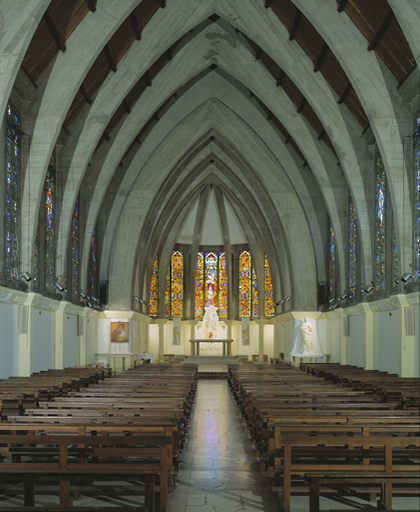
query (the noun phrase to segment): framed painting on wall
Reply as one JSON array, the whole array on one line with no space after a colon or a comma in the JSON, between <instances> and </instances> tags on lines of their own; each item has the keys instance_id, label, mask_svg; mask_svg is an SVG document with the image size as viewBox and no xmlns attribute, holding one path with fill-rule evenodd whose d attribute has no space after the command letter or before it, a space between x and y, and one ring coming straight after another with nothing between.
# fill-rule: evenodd
<instances>
[{"instance_id":1,"label":"framed painting on wall","mask_svg":"<svg viewBox=\"0 0 420 512\"><path fill-rule=\"evenodd\" d=\"M121 321L117 322L110 322L111 328L111 342L129 342L129 322L125 321Z\"/></svg>"}]
</instances>

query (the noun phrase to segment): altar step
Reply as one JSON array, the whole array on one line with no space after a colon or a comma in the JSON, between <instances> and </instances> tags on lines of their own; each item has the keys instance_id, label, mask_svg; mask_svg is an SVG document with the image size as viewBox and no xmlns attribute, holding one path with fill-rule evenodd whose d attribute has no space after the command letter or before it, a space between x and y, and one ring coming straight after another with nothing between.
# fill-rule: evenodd
<instances>
[{"instance_id":1,"label":"altar step","mask_svg":"<svg viewBox=\"0 0 420 512\"><path fill-rule=\"evenodd\" d=\"M194 364L198 365L198 378L202 378L223 379L227 378L228 365L237 365L242 363L248 358L241 356L187 356L182 362L182 364Z\"/></svg>"}]
</instances>

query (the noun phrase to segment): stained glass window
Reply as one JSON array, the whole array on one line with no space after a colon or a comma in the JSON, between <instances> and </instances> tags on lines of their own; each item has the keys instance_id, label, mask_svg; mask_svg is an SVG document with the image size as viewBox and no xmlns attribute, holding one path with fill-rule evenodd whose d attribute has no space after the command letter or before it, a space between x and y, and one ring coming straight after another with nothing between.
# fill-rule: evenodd
<instances>
[{"instance_id":1,"label":"stained glass window","mask_svg":"<svg viewBox=\"0 0 420 512\"><path fill-rule=\"evenodd\" d=\"M330 237L329 246L330 250L329 259L329 286L330 298L336 298L336 249L335 236L334 231L332 225L330 227Z\"/></svg>"},{"instance_id":2,"label":"stained glass window","mask_svg":"<svg viewBox=\"0 0 420 512\"><path fill-rule=\"evenodd\" d=\"M38 226L35 241L34 253L33 258L34 256L32 269L33 275L33 283L34 289L38 289L39 279L39 271L40 249L40 237L39 224Z\"/></svg>"},{"instance_id":3,"label":"stained glass window","mask_svg":"<svg viewBox=\"0 0 420 512\"><path fill-rule=\"evenodd\" d=\"M239 317L251 317L251 305L252 295L251 291L252 283L252 275L251 256L248 251L241 251L239 258Z\"/></svg>"},{"instance_id":4,"label":"stained glass window","mask_svg":"<svg viewBox=\"0 0 420 512\"><path fill-rule=\"evenodd\" d=\"M45 191L46 195L45 202L45 288L49 291L55 291L55 221L54 217L55 209L55 177L56 173L55 162L55 156L53 155L50 162L47 173L45 184Z\"/></svg>"},{"instance_id":5,"label":"stained glass window","mask_svg":"<svg viewBox=\"0 0 420 512\"><path fill-rule=\"evenodd\" d=\"M265 316L268 317L274 316L275 312L272 279L269 265L267 256L265 256Z\"/></svg>"},{"instance_id":6,"label":"stained glass window","mask_svg":"<svg viewBox=\"0 0 420 512\"><path fill-rule=\"evenodd\" d=\"M415 161L414 184L414 280L420 280L420 115L418 115L415 134Z\"/></svg>"},{"instance_id":7,"label":"stained glass window","mask_svg":"<svg viewBox=\"0 0 420 512\"><path fill-rule=\"evenodd\" d=\"M150 291L149 306L149 316L154 317L158 317L158 282L159 284L158 277L158 257L156 257L153 268L151 279Z\"/></svg>"},{"instance_id":8,"label":"stained glass window","mask_svg":"<svg viewBox=\"0 0 420 512\"><path fill-rule=\"evenodd\" d=\"M21 156L20 151L21 142L20 121L18 114L9 103L7 109L6 121L7 127L6 154L6 182L5 199L6 203L5 220L5 272L7 278L19 279L19 230L20 226L19 209L20 177Z\"/></svg>"},{"instance_id":9,"label":"stained glass window","mask_svg":"<svg viewBox=\"0 0 420 512\"><path fill-rule=\"evenodd\" d=\"M71 249L71 256L72 298L77 299L79 295L79 199L77 198L74 209L73 214L72 220Z\"/></svg>"},{"instance_id":10,"label":"stained glass window","mask_svg":"<svg viewBox=\"0 0 420 512\"><path fill-rule=\"evenodd\" d=\"M171 274L170 267L169 267L166 275L165 284L165 296L164 309L164 313L165 317L169 317L170 316L171 308Z\"/></svg>"},{"instance_id":11,"label":"stained glass window","mask_svg":"<svg viewBox=\"0 0 420 512\"><path fill-rule=\"evenodd\" d=\"M91 245L91 252L90 256L91 260L90 271L90 282L91 294L96 297L97 287L97 270L98 272L97 263L97 254L96 250L97 246L96 233L95 229L92 234Z\"/></svg>"},{"instance_id":12,"label":"stained glass window","mask_svg":"<svg viewBox=\"0 0 420 512\"><path fill-rule=\"evenodd\" d=\"M254 318L259 316L259 305L258 290L258 286L256 274L254 265L252 263L252 283L251 287L252 291L252 315Z\"/></svg>"},{"instance_id":13,"label":"stained glass window","mask_svg":"<svg viewBox=\"0 0 420 512\"><path fill-rule=\"evenodd\" d=\"M183 256L182 252L174 251L172 255L171 268L171 311L172 317L183 317L183 290L184 286L183 279L184 279L183 272L184 269Z\"/></svg>"},{"instance_id":14,"label":"stained glass window","mask_svg":"<svg viewBox=\"0 0 420 512\"><path fill-rule=\"evenodd\" d=\"M196 274L195 283L195 317L203 317L204 313L204 300L203 293L204 271L204 255L200 252L197 256Z\"/></svg>"},{"instance_id":15,"label":"stained glass window","mask_svg":"<svg viewBox=\"0 0 420 512\"><path fill-rule=\"evenodd\" d=\"M356 295L357 267L357 221L356 210L351 194L349 196L349 297L354 298Z\"/></svg>"},{"instance_id":16,"label":"stained glass window","mask_svg":"<svg viewBox=\"0 0 420 512\"><path fill-rule=\"evenodd\" d=\"M206 254L205 261L205 307L212 305L218 307L217 301L218 291L218 257L215 253L211 252Z\"/></svg>"},{"instance_id":17,"label":"stained glass window","mask_svg":"<svg viewBox=\"0 0 420 512\"><path fill-rule=\"evenodd\" d=\"M397 289L398 287L399 275L398 254L397 238L396 233L395 226L393 231L392 246L392 261L393 269L392 267L393 281L393 288Z\"/></svg>"},{"instance_id":18,"label":"stained glass window","mask_svg":"<svg viewBox=\"0 0 420 512\"><path fill-rule=\"evenodd\" d=\"M219 303L218 312L219 318L228 318L228 303L227 280L226 257L226 253L221 253L219 257Z\"/></svg>"},{"instance_id":19,"label":"stained glass window","mask_svg":"<svg viewBox=\"0 0 420 512\"><path fill-rule=\"evenodd\" d=\"M386 190L385 171L381 157L378 157L376 163L376 215L375 238L375 275L376 291L385 290L385 271L386 249L386 244L385 235L386 231L385 218L385 200Z\"/></svg>"}]
</instances>

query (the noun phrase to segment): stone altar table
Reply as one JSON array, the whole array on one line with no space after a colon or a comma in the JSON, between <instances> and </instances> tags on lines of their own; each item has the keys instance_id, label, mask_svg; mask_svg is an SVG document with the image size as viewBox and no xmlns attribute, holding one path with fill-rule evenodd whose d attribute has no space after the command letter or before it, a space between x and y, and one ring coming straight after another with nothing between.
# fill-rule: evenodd
<instances>
[{"instance_id":1,"label":"stone altar table","mask_svg":"<svg viewBox=\"0 0 420 512\"><path fill-rule=\"evenodd\" d=\"M192 345L193 355L200 355L200 343L223 343L223 356L231 354L231 344L233 341L233 339L227 339L207 338L201 339L191 339L189 340Z\"/></svg>"}]
</instances>

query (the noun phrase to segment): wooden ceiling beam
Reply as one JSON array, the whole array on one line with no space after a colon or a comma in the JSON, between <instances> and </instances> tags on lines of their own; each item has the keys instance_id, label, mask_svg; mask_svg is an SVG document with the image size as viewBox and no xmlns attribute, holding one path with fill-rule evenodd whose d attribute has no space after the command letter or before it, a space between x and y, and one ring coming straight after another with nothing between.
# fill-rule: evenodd
<instances>
[{"instance_id":1,"label":"wooden ceiling beam","mask_svg":"<svg viewBox=\"0 0 420 512\"><path fill-rule=\"evenodd\" d=\"M104 130L103 135L103 136L105 139L105 140L109 141L111 137L110 136L110 135L107 130Z\"/></svg>"},{"instance_id":2,"label":"wooden ceiling beam","mask_svg":"<svg viewBox=\"0 0 420 512\"><path fill-rule=\"evenodd\" d=\"M281 69L280 70L276 83L276 86L279 87L280 87L286 75L285 71Z\"/></svg>"},{"instance_id":3,"label":"wooden ceiling beam","mask_svg":"<svg viewBox=\"0 0 420 512\"><path fill-rule=\"evenodd\" d=\"M165 53L168 59L168 60L172 60L173 56L172 52L169 48Z\"/></svg>"},{"instance_id":4,"label":"wooden ceiling beam","mask_svg":"<svg viewBox=\"0 0 420 512\"><path fill-rule=\"evenodd\" d=\"M47 10L44 14L44 17L49 29L57 44L59 48L62 52L66 51L66 46L65 42L58 31L56 26Z\"/></svg>"},{"instance_id":5,"label":"wooden ceiling beam","mask_svg":"<svg viewBox=\"0 0 420 512\"><path fill-rule=\"evenodd\" d=\"M289 35L289 40L291 41L295 39L299 26L302 15L301 11L298 9L297 9Z\"/></svg>"},{"instance_id":6,"label":"wooden ceiling beam","mask_svg":"<svg viewBox=\"0 0 420 512\"><path fill-rule=\"evenodd\" d=\"M147 86L150 87L152 86L152 82L149 71L146 71L144 75L145 81Z\"/></svg>"},{"instance_id":7,"label":"wooden ceiling beam","mask_svg":"<svg viewBox=\"0 0 420 512\"><path fill-rule=\"evenodd\" d=\"M129 103L127 99L128 98L124 98L122 102L122 103L127 114L130 114L131 112L131 108Z\"/></svg>"},{"instance_id":8,"label":"wooden ceiling beam","mask_svg":"<svg viewBox=\"0 0 420 512\"><path fill-rule=\"evenodd\" d=\"M345 100L350 91L351 91L352 87L351 83L349 82L345 88L338 101L338 104L342 104Z\"/></svg>"},{"instance_id":9,"label":"wooden ceiling beam","mask_svg":"<svg viewBox=\"0 0 420 512\"><path fill-rule=\"evenodd\" d=\"M347 4L348 0L340 0L338 5L337 10L339 13L343 12Z\"/></svg>"},{"instance_id":10,"label":"wooden ceiling beam","mask_svg":"<svg viewBox=\"0 0 420 512\"><path fill-rule=\"evenodd\" d=\"M368 46L368 51L371 51L375 49L388 27L394 16L393 10L391 9L390 9L382 23L377 32Z\"/></svg>"},{"instance_id":11,"label":"wooden ceiling beam","mask_svg":"<svg viewBox=\"0 0 420 512\"><path fill-rule=\"evenodd\" d=\"M110 48L108 44L106 44L104 49L107 57L108 62L113 72L116 72L117 70L117 64L113 56Z\"/></svg>"},{"instance_id":12,"label":"wooden ceiling beam","mask_svg":"<svg viewBox=\"0 0 420 512\"><path fill-rule=\"evenodd\" d=\"M162 9L166 7L166 0L159 0L159 4Z\"/></svg>"},{"instance_id":13,"label":"wooden ceiling beam","mask_svg":"<svg viewBox=\"0 0 420 512\"><path fill-rule=\"evenodd\" d=\"M93 103L93 99L92 99L83 83L82 83L80 87L80 90L85 99L88 104L92 104Z\"/></svg>"},{"instance_id":14,"label":"wooden ceiling beam","mask_svg":"<svg viewBox=\"0 0 420 512\"><path fill-rule=\"evenodd\" d=\"M326 55L328 49L328 45L324 42L321 49L317 59L315 63L313 71L317 73L320 69L322 65Z\"/></svg>"},{"instance_id":15,"label":"wooden ceiling beam","mask_svg":"<svg viewBox=\"0 0 420 512\"><path fill-rule=\"evenodd\" d=\"M297 112L298 113L300 114L303 110L307 102L306 98L304 97L303 97L298 107Z\"/></svg>"},{"instance_id":16,"label":"wooden ceiling beam","mask_svg":"<svg viewBox=\"0 0 420 512\"><path fill-rule=\"evenodd\" d=\"M267 121L269 121L273 118L273 114L270 110L267 116Z\"/></svg>"},{"instance_id":17,"label":"wooden ceiling beam","mask_svg":"<svg viewBox=\"0 0 420 512\"><path fill-rule=\"evenodd\" d=\"M258 46L256 53L256 60L260 60L262 55L262 48Z\"/></svg>"},{"instance_id":18,"label":"wooden ceiling beam","mask_svg":"<svg viewBox=\"0 0 420 512\"><path fill-rule=\"evenodd\" d=\"M96 0L86 0L86 2L90 11L92 12L96 12Z\"/></svg>"},{"instance_id":19,"label":"wooden ceiling beam","mask_svg":"<svg viewBox=\"0 0 420 512\"><path fill-rule=\"evenodd\" d=\"M291 142L292 140L292 138L290 134L288 132L288 134L285 140L285 144L287 144Z\"/></svg>"},{"instance_id":20,"label":"wooden ceiling beam","mask_svg":"<svg viewBox=\"0 0 420 512\"><path fill-rule=\"evenodd\" d=\"M141 41L142 31L138 23L137 17L134 11L130 14L131 25L132 24L136 39Z\"/></svg>"},{"instance_id":21,"label":"wooden ceiling beam","mask_svg":"<svg viewBox=\"0 0 420 512\"><path fill-rule=\"evenodd\" d=\"M325 128L322 128L322 129L318 136L317 135L317 140L320 140L318 141L322 140L326 133L326 132Z\"/></svg>"},{"instance_id":22,"label":"wooden ceiling beam","mask_svg":"<svg viewBox=\"0 0 420 512\"><path fill-rule=\"evenodd\" d=\"M271 5L272 1L272 0L265 0L265 4L264 5L267 10Z\"/></svg>"}]
</instances>

